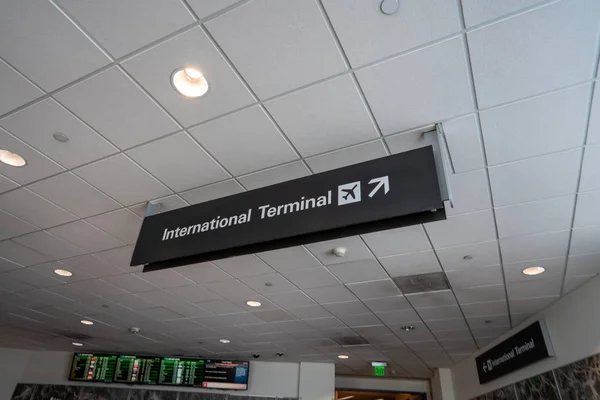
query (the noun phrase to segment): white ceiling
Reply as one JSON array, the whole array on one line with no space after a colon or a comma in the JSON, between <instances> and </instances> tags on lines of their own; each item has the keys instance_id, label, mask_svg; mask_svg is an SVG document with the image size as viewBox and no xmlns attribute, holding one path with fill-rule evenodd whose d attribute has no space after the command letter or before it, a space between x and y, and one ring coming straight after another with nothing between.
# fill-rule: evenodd
<instances>
[{"instance_id":1,"label":"white ceiling","mask_svg":"<svg viewBox=\"0 0 600 400\"><path fill-rule=\"evenodd\" d=\"M600 7L598 0L525 1L469 0L402 0L398 14L383 16L377 0L219 0L1 1L0 7L0 147L23 155L29 163L24 169L0 165L0 346L70 350L72 341L54 333L64 331L90 334L84 348L248 358L257 351L267 360L284 351L283 360L338 362L338 374L369 374L369 360L388 361L398 376L427 377L435 367L450 366L600 272L600 99L597 95ZM144 274L128 265L147 202L157 200L168 210L418 147L418 130L442 121L446 136L454 204L446 221ZM179 96L169 84L170 73L187 64L201 69L212 86L207 96L193 101ZM445 271L452 290L403 296L390 279L399 275ZM342 348L331 338L361 335L370 345ZM548 272L538 277L525 277L521 269L542 264ZM329 250L337 245L349 248L346 258L335 258ZM53 274L57 267L75 272L71 279ZM51 134L64 133L71 140L59 144ZM250 310L246 300L261 300L263 307ZM140 337L126 333L131 325L143 329ZM91 328L78 323L84 317L97 321ZM399 328L408 324L416 326L410 333Z\"/></svg>"}]
</instances>

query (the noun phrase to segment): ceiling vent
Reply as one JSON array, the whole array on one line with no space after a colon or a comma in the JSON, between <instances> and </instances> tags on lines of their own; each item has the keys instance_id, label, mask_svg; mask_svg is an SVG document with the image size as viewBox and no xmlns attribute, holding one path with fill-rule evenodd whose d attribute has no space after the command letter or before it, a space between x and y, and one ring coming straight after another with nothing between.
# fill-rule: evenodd
<instances>
[{"instance_id":1,"label":"ceiling vent","mask_svg":"<svg viewBox=\"0 0 600 400\"><path fill-rule=\"evenodd\" d=\"M356 346L368 344L366 340L359 336L347 336L343 337L335 337L331 339L341 346Z\"/></svg>"},{"instance_id":2,"label":"ceiling vent","mask_svg":"<svg viewBox=\"0 0 600 400\"><path fill-rule=\"evenodd\" d=\"M93 338L94 337L88 335L75 332L63 331L58 331L53 333L60 336L66 337L73 340L83 341L88 340Z\"/></svg>"},{"instance_id":3,"label":"ceiling vent","mask_svg":"<svg viewBox=\"0 0 600 400\"><path fill-rule=\"evenodd\" d=\"M403 294L411 294L450 289L450 288L444 272L440 272L438 273L431 273L399 277L393 278L393 281Z\"/></svg>"}]
</instances>

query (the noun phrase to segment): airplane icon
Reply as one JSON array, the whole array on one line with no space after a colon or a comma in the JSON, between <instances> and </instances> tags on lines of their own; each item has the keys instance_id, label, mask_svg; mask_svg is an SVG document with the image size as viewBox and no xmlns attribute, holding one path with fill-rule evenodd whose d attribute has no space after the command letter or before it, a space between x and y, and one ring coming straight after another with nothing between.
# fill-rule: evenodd
<instances>
[{"instance_id":1,"label":"airplane icon","mask_svg":"<svg viewBox=\"0 0 600 400\"><path fill-rule=\"evenodd\" d=\"M338 186L338 205L343 205L362 201L361 200L361 186L360 181L352 182Z\"/></svg>"},{"instance_id":2,"label":"airplane icon","mask_svg":"<svg viewBox=\"0 0 600 400\"><path fill-rule=\"evenodd\" d=\"M350 189L342 189L342 191L346 193L346 194L342 196L344 200L348 200L348 196L352 196L352 199L356 199L356 197L354 191L357 188L358 184L356 184Z\"/></svg>"}]
</instances>

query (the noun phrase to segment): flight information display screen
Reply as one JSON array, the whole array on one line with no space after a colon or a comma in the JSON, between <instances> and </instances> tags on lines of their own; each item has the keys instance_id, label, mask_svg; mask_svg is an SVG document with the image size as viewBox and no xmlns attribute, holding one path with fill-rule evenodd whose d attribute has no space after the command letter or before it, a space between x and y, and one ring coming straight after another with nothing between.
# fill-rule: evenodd
<instances>
[{"instance_id":1,"label":"flight information display screen","mask_svg":"<svg viewBox=\"0 0 600 400\"><path fill-rule=\"evenodd\" d=\"M79 381L112 382L115 371L118 356L109 354L75 353L70 373L69 380L74 381Z\"/></svg>"},{"instance_id":2,"label":"flight information display screen","mask_svg":"<svg viewBox=\"0 0 600 400\"><path fill-rule=\"evenodd\" d=\"M169 357L163 357L161 364L158 384L167 385L190 386L202 386L204 376L205 360L187 358Z\"/></svg>"},{"instance_id":3,"label":"flight information display screen","mask_svg":"<svg viewBox=\"0 0 600 400\"><path fill-rule=\"evenodd\" d=\"M161 357L145 357L126 355L120 355L117 359L114 378L114 382L125 383L152 384L157 384L160 372Z\"/></svg>"},{"instance_id":4,"label":"flight information display screen","mask_svg":"<svg viewBox=\"0 0 600 400\"><path fill-rule=\"evenodd\" d=\"M248 390L248 382L249 362L243 361L205 360L205 366L204 379L201 387L207 388L241 390Z\"/></svg>"}]
</instances>

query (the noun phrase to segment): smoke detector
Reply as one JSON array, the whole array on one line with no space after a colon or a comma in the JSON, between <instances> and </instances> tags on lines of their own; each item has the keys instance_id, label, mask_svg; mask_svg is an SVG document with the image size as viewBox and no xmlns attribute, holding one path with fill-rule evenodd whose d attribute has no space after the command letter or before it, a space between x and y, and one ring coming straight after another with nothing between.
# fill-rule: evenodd
<instances>
[{"instance_id":1,"label":"smoke detector","mask_svg":"<svg viewBox=\"0 0 600 400\"><path fill-rule=\"evenodd\" d=\"M129 327L129 332L133 334L134 335L136 335L140 333L141 331L141 329L136 327L131 327L130 329Z\"/></svg>"},{"instance_id":2,"label":"smoke detector","mask_svg":"<svg viewBox=\"0 0 600 400\"><path fill-rule=\"evenodd\" d=\"M344 257L347 251L347 249L343 247L337 247L332 249L332 253L337 257Z\"/></svg>"},{"instance_id":3,"label":"smoke detector","mask_svg":"<svg viewBox=\"0 0 600 400\"><path fill-rule=\"evenodd\" d=\"M383 14L388 15L390 15L396 13L399 9L400 3L399 5L399 0L383 0L380 5L380 8Z\"/></svg>"}]
</instances>

